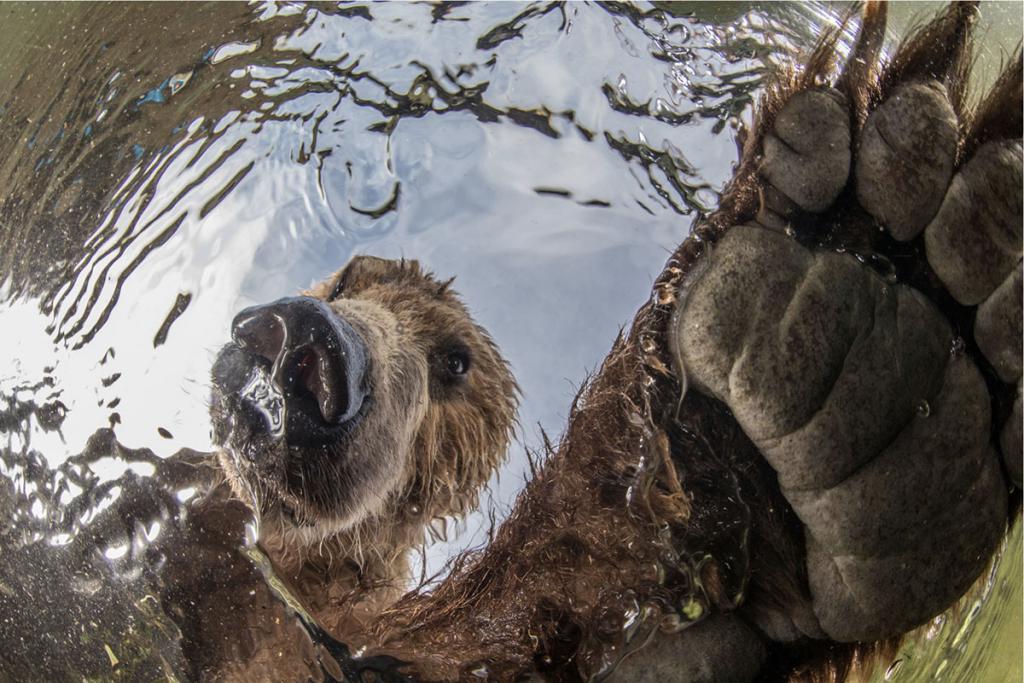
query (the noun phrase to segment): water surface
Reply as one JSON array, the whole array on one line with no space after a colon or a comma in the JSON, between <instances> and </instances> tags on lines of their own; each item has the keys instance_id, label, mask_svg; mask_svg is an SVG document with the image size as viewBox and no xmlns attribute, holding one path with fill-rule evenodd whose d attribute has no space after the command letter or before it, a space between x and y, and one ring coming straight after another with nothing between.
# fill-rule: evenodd
<instances>
[{"instance_id":1,"label":"water surface","mask_svg":"<svg viewBox=\"0 0 1024 683\"><path fill-rule=\"evenodd\" d=\"M207 372L235 311L297 291L321 279L359 253L418 259L441 277L456 276L456 287L502 348L523 388L520 435L477 514L441 530L425 557L427 575L441 570L455 552L485 543L490 519L506 515L529 470L527 452L543 452L545 430L553 440L560 432L573 396L648 293L652 278L698 217L713 209L735 161L737 132L771 67L797 54L847 7L723 2L664 6L571 3L385 4L35 5L5 2L0 5L0 318L0 482L17 493L4 525L7 542L31 549L18 560L52 568L59 548L88 541L89 521L179 449L210 450ZM1002 660L1019 673L1020 583L1020 529L1013 550L985 600L984 619L954 623L1011 637L999 653L987 650L991 637L960 637L952 666L905 657L894 675L947 675L961 661L975 667ZM986 77L1021 25L1012 8L994 4L982 29ZM101 549L122 582L133 582L134 541ZM129 457L93 435L111 427L118 443L143 454ZM894 33L905 27L914 13L897 5ZM952 641L959 629L947 626L927 642ZM125 615L112 607L99 618L113 622ZM189 494L168 489L167 507ZM8 561L10 581L27 570ZM84 607L63 626L92 617Z\"/></svg>"}]
</instances>

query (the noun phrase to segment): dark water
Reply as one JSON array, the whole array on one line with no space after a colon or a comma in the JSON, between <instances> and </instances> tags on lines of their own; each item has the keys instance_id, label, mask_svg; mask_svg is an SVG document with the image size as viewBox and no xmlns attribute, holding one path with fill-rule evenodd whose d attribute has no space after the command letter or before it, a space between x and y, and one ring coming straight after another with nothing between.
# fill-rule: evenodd
<instances>
[{"instance_id":1,"label":"dark water","mask_svg":"<svg viewBox=\"0 0 1024 683\"><path fill-rule=\"evenodd\" d=\"M529 471L526 451L542 449L541 427L557 437L573 395L644 298L669 249L682 239L700 214L713 209L736 156L736 134L771 66L799 51L836 19L834 9L800 5L712 3L668 6L517 3L288 5L39 5L0 3L0 405L0 537L3 547L0 594L30 592L32 608L44 611L57 630L101 633L50 669L108 674L137 650L176 653L158 637L126 638L126 619L144 633L174 633L168 616L147 608L143 552L193 491L188 472L167 469L161 459L182 449L210 450L207 373L235 310L293 292L323 278L357 253L415 258L443 277L457 276L456 287L509 358L522 388L521 434L480 512L444 531L426 555L427 573L439 570L453 553L485 542L489 510L501 519ZM133 496L150 502L150 513L109 533L107 511ZM38 616L21 613L11 633L39 631ZM38 633L29 638L25 656L49 650ZM117 584L121 599L100 601L91 597Z\"/></svg>"}]
</instances>

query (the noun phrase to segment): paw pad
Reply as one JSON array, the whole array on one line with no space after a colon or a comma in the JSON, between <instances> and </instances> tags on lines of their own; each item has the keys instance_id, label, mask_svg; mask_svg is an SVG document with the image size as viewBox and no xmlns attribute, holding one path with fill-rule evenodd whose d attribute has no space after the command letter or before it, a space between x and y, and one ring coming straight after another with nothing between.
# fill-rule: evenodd
<instances>
[{"instance_id":1,"label":"paw pad","mask_svg":"<svg viewBox=\"0 0 1024 683\"><path fill-rule=\"evenodd\" d=\"M755 181L763 204L755 215L738 215L679 291L672 344L690 387L722 401L777 474L779 485L803 526L810 597L820 629L834 640L873 640L905 632L942 611L972 584L1001 539L1008 509L1006 475L1020 486L1022 335L1022 160L1019 122L1021 65L1018 55L974 119L961 110L971 13L954 6L902 48L878 75L855 77L849 66L828 88L799 86L785 94L754 153L761 156ZM876 16L866 24L853 55L862 59L885 26ZM898 278L885 277L866 264L876 257L897 264ZM826 236L838 233L859 250L859 258ZM863 117L851 114L852 102L866 102ZM993 430L992 420L1008 413L1009 421ZM806 636L821 636L816 628L802 628Z\"/></svg>"}]
</instances>

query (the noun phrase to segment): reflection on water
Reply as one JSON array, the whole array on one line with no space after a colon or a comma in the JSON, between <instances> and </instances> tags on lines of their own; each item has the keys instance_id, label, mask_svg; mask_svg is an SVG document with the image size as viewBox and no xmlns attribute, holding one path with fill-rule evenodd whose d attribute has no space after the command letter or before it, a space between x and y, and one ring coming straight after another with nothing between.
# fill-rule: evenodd
<instances>
[{"instance_id":1,"label":"reflection on water","mask_svg":"<svg viewBox=\"0 0 1024 683\"><path fill-rule=\"evenodd\" d=\"M525 393L525 441L536 444L535 423L557 432L567 399L641 300L665 250L674 245L730 174L736 122L762 79L764 59L793 37L793 17L734 12L722 26L632 8L503 4L474 7L382 5L339 10L270 8L218 16L153 18L160 32L178 33L176 23L231 26L228 35L193 35L194 40L151 44L144 21L136 43L107 35L117 10L64 8L65 42L78 44L93 57L48 73L30 56L5 108L4 136L11 181L2 206L4 238L7 267L4 318L23 332L0 341L15 364L4 393L52 407L62 415L59 435L29 423L24 434L53 467L80 450L95 428L113 424L121 441L168 454L182 446L209 449L206 401L210 355L224 340L233 311L309 285L359 252L415 256L441 274L457 274L460 289L511 358ZM516 458L500 486L503 501L518 487L523 458ZM40 78L51 78L55 101L42 102ZM60 86L87 77L76 97Z\"/></svg>"},{"instance_id":2,"label":"reflection on water","mask_svg":"<svg viewBox=\"0 0 1024 683\"><path fill-rule=\"evenodd\" d=\"M180 504L196 493L203 468L170 466L164 458L183 449L210 450L207 373L235 310L309 286L357 253L415 257L440 275L453 275L476 317L497 339L523 387L522 434L484 504L503 516L529 470L526 452L542 450L541 427L557 435L573 394L639 304L664 258L702 212L712 209L735 160L736 133L771 63L809 43L834 16L813 7L714 3L660 8L618 4L452 3L321 6L216 4L187 6L0 5L0 282L0 358L0 471L3 546L21 550L0 562L0 610L27 615L2 636L33 631L32 613L66 635L12 656L47 661L45 671L122 672L182 671L181 653L166 645L177 626L152 603L153 542L186 526ZM486 510L457 525L426 554L427 574L439 570L453 553L486 541ZM127 500L135 512L130 520L109 513ZM67 596L45 590L58 567L68 577L53 581Z\"/></svg>"}]
</instances>

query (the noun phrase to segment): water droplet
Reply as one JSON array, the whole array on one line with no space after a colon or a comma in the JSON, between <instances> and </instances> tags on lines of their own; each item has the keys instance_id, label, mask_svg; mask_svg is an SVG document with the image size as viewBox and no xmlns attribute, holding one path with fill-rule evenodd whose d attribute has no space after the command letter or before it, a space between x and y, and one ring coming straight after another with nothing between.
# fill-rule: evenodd
<instances>
[{"instance_id":1,"label":"water droplet","mask_svg":"<svg viewBox=\"0 0 1024 683\"><path fill-rule=\"evenodd\" d=\"M254 368L246 384L239 393L251 406L263 415L271 432L278 435L283 431L285 419L285 406L283 398L280 393L271 383L264 372Z\"/></svg>"},{"instance_id":2,"label":"water droplet","mask_svg":"<svg viewBox=\"0 0 1024 683\"><path fill-rule=\"evenodd\" d=\"M871 264L879 275L889 284L896 284L898 281L895 264L890 259L880 254L872 254L870 257Z\"/></svg>"},{"instance_id":3,"label":"water droplet","mask_svg":"<svg viewBox=\"0 0 1024 683\"><path fill-rule=\"evenodd\" d=\"M259 528L260 524L259 516L255 516L252 520L245 525L245 543L249 546L255 546L259 539L260 532Z\"/></svg>"},{"instance_id":4,"label":"water droplet","mask_svg":"<svg viewBox=\"0 0 1024 683\"><path fill-rule=\"evenodd\" d=\"M929 417L931 410L929 402L925 399L923 399L918 402L916 409L917 413L920 417Z\"/></svg>"},{"instance_id":5,"label":"water droplet","mask_svg":"<svg viewBox=\"0 0 1024 683\"><path fill-rule=\"evenodd\" d=\"M633 604L626 609L623 614L623 630L628 631L632 630L637 625L640 614L640 609L634 600Z\"/></svg>"},{"instance_id":6,"label":"water droplet","mask_svg":"<svg viewBox=\"0 0 1024 683\"><path fill-rule=\"evenodd\" d=\"M794 238L796 235L796 231L792 224L787 224L784 229L784 233L789 237Z\"/></svg>"},{"instance_id":7,"label":"water droplet","mask_svg":"<svg viewBox=\"0 0 1024 683\"><path fill-rule=\"evenodd\" d=\"M955 336L951 342L950 351L951 356L956 357L961 355L964 353L966 344L963 338L959 336Z\"/></svg>"}]
</instances>

